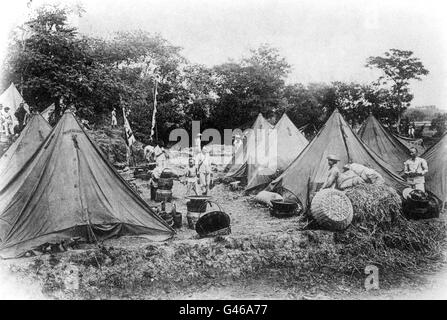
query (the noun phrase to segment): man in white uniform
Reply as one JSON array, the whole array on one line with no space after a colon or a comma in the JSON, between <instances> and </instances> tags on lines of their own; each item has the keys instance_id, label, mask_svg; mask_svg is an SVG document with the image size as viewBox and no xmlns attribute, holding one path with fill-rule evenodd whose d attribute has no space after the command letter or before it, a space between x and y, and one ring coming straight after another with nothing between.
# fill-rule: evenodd
<instances>
[{"instance_id":1,"label":"man in white uniform","mask_svg":"<svg viewBox=\"0 0 447 320\"><path fill-rule=\"evenodd\" d=\"M407 181L413 189L417 189L425 192L425 175L428 171L428 166L426 160L417 156L417 149L413 147L409 149L410 151L411 158L404 162L404 173L406 177Z\"/></svg>"},{"instance_id":2,"label":"man in white uniform","mask_svg":"<svg viewBox=\"0 0 447 320\"><path fill-rule=\"evenodd\" d=\"M210 189L211 177L211 163L209 155L209 151L207 147L204 147L201 152L197 156L196 165L197 163L197 170L199 177L199 182L200 186L199 186L202 190L203 195L208 195L209 189Z\"/></svg>"}]
</instances>

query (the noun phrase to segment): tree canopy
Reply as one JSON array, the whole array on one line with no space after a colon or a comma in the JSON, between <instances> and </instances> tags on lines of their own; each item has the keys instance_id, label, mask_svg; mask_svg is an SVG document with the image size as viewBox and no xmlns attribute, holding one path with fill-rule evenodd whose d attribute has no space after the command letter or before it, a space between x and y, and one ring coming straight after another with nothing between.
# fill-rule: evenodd
<instances>
[{"instance_id":1,"label":"tree canopy","mask_svg":"<svg viewBox=\"0 0 447 320\"><path fill-rule=\"evenodd\" d=\"M26 39L17 32L12 34L7 57L3 64L3 87L13 81L24 93L24 97L28 104L40 111L55 103L57 114L63 107L74 106L81 117L98 126L109 120L111 110L125 108L133 130L138 140L149 144L156 82L157 90L156 143L167 144L170 130L181 127L190 130L192 121L199 120L202 128L230 129L249 127L259 112L269 119L278 119L285 111L298 127L306 126L306 133L312 133L319 129L333 110L337 107L351 124L361 124L371 111L382 121L391 124L397 121L412 98L409 88L409 80L419 80L428 72L412 52L392 49L382 57L370 57L367 61L367 67L381 69L384 74L373 84L335 82L331 83L285 83L292 68L277 48L264 44L249 51L246 57L210 67L189 62L182 54L182 49L157 34L139 30L113 33L109 38L95 38L80 34L66 22L71 12L59 6L45 6L38 9L22 28L27 34ZM117 112L119 119L123 112Z\"/></svg>"}]
</instances>

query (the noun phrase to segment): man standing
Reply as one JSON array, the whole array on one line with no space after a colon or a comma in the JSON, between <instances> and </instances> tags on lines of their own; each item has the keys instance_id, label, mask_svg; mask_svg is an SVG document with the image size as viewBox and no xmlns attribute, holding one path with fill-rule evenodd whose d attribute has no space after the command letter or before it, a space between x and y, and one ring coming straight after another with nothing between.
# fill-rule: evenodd
<instances>
[{"instance_id":1,"label":"man standing","mask_svg":"<svg viewBox=\"0 0 447 320\"><path fill-rule=\"evenodd\" d=\"M144 149L144 158L150 163L155 162L155 158L154 147L150 145L147 145Z\"/></svg>"},{"instance_id":2,"label":"man standing","mask_svg":"<svg viewBox=\"0 0 447 320\"><path fill-rule=\"evenodd\" d=\"M428 171L428 166L426 160L417 156L417 149L413 147L409 149L411 158L404 162L404 173L406 177L407 181L413 189L417 189L425 192L425 175Z\"/></svg>"},{"instance_id":3,"label":"man standing","mask_svg":"<svg viewBox=\"0 0 447 320\"><path fill-rule=\"evenodd\" d=\"M242 144L243 143L241 135L237 133L234 138L234 146L233 148L235 154L239 148Z\"/></svg>"},{"instance_id":4,"label":"man standing","mask_svg":"<svg viewBox=\"0 0 447 320\"><path fill-rule=\"evenodd\" d=\"M7 136L12 135L14 135L14 121L9 111L10 109L9 107L5 107L4 110L4 116L3 114L4 120L4 125L6 129L6 134Z\"/></svg>"},{"instance_id":5,"label":"man standing","mask_svg":"<svg viewBox=\"0 0 447 320\"><path fill-rule=\"evenodd\" d=\"M328 188L332 189L337 188L337 184L340 173L340 171L338 167L337 168L337 163L341 160L335 155L331 154L327 156L327 157L329 169L328 174L326 180L322 186L321 189L328 189Z\"/></svg>"},{"instance_id":6,"label":"man standing","mask_svg":"<svg viewBox=\"0 0 447 320\"><path fill-rule=\"evenodd\" d=\"M208 148L205 146L197 156L197 171L199 175L199 181L200 187L202 190L203 195L208 195L209 190L211 181L211 165L210 161Z\"/></svg>"},{"instance_id":7,"label":"man standing","mask_svg":"<svg viewBox=\"0 0 447 320\"><path fill-rule=\"evenodd\" d=\"M195 151L196 153L200 153L201 151L201 138L202 134L200 133L198 133L195 139Z\"/></svg>"},{"instance_id":8,"label":"man standing","mask_svg":"<svg viewBox=\"0 0 447 320\"><path fill-rule=\"evenodd\" d=\"M4 105L0 104L0 124L1 134L5 134L6 136L6 129L5 116L3 106Z\"/></svg>"},{"instance_id":9,"label":"man standing","mask_svg":"<svg viewBox=\"0 0 447 320\"><path fill-rule=\"evenodd\" d=\"M190 157L189 160L189 166L186 173L186 177L185 184L187 185L187 189L186 194L187 196L194 192L196 196L197 194L198 196L197 187L197 176L198 174L197 169L194 158Z\"/></svg>"},{"instance_id":10,"label":"man standing","mask_svg":"<svg viewBox=\"0 0 447 320\"><path fill-rule=\"evenodd\" d=\"M111 124L112 128L118 127L117 126L116 110L114 107L111 114L112 116L112 122Z\"/></svg>"}]
</instances>

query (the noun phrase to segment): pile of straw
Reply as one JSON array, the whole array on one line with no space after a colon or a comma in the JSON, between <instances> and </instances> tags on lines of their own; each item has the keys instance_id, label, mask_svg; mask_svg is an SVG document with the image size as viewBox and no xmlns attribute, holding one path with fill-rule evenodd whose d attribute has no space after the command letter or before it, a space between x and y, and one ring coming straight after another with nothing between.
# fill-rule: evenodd
<instances>
[{"instance_id":1,"label":"pile of straw","mask_svg":"<svg viewBox=\"0 0 447 320\"><path fill-rule=\"evenodd\" d=\"M379 224L388 224L395 220L401 214L402 208L402 203L401 198L397 192L392 188L386 185L366 184L361 184L346 190L345 193L352 203L354 212L353 223L359 223L363 224L372 223L376 225Z\"/></svg>"},{"instance_id":2,"label":"pile of straw","mask_svg":"<svg viewBox=\"0 0 447 320\"><path fill-rule=\"evenodd\" d=\"M361 273L365 266L372 264L377 266L384 272L418 272L425 270L436 262L442 261L445 246L446 232L445 220L437 219L431 219L415 221L407 219L401 215L401 199L395 190L386 186L366 184L357 186L345 192L354 206L354 216L352 224L345 232L336 234L335 239L336 243L341 244L339 253L341 258L337 267L341 272Z\"/></svg>"}]
</instances>

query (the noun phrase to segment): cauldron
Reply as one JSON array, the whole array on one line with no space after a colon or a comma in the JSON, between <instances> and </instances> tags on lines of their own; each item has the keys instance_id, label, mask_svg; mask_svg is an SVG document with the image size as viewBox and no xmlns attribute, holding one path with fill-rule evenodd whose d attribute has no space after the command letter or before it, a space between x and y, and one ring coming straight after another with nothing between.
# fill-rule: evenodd
<instances>
[{"instance_id":1,"label":"cauldron","mask_svg":"<svg viewBox=\"0 0 447 320\"><path fill-rule=\"evenodd\" d=\"M287 199L279 200L271 200L272 207L270 210L271 215L277 217L288 217L300 214L303 208L303 206L301 202L297 196L293 192L288 189L284 187L279 188L288 192L293 195L296 201L291 200Z\"/></svg>"},{"instance_id":2,"label":"cauldron","mask_svg":"<svg viewBox=\"0 0 447 320\"><path fill-rule=\"evenodd\" d=\"M274 210L276 210L282 212L291 212L296 210L298 206L298 203L288 200L271 200L272 205Z\"/></svg>"}]
</instances>

